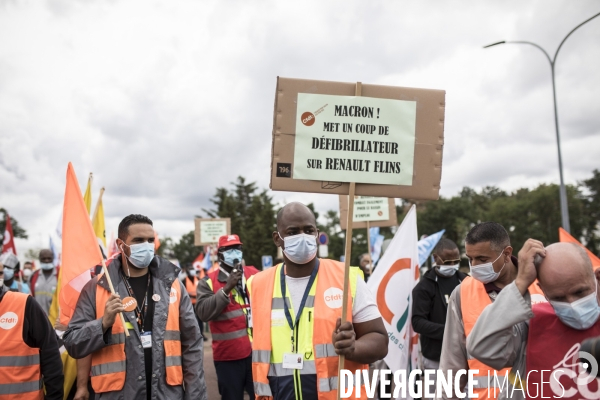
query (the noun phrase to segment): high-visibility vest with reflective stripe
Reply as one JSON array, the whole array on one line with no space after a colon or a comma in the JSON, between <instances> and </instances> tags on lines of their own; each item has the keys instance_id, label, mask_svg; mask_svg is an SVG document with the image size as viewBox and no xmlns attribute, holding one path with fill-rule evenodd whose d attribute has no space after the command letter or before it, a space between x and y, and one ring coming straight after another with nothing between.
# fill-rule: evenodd
<instances>
[{"instance_id":1,"label":"high-visibility vest with reflective stripe","mask_svg":"<svg viewBox=\"0 0 600 400\"><path fill-rule=\"evenodd\" d=\"M296 351L303 359L303 368L299 370L283 368L283 355L291 351L291 330L284 314L284 300L288 305L293 321L295 317L288 290L283 300L280 284L281 265L262 272L252 278L248 284L253 307L253 360L252 367L255 392L258 399L273 399L285 393L294 393L296 398L317 398L321 400L337 399L338 385L338 365L339 359L332 342L332 334L335 329L336 320L341 317L344 273L344 264L332 260L320 259L319 270L315 281L309 292L308 297L300 318L295 340L297 344ZM352 306L356 291L357 280L361 274L358 268L352 267L350 271L350 296L348 296L348 320L351 320ZM344 368L353 371L369 368L368 366L346 360ZM272 387L279 392L273 393Z\"/></svg>"},{"instance_id":2,"label":"high-visibility vest with reflective stripe","mask_svg":"<svg viewBox=\"0 0 600 400\"><path fill-rule=\"evenodd\" d=\"M91 373L91 379L94 390L99 393L122 390L125 384L126 374L125 333L121 319L117 317L112 327L110 344L92 354ZM170 385L181 385L183 381L179 324L179 310L181 291L181 283L176 279L172 285L170 294L168 314L165 335L163 339L165 352L166 382ZM102 318L104 314L104 308L110 296L109 291L98 285L96 293L96 318Z\"/></svg>"},{"instance_id":3,"label":"high-visibility vest with reflective stripe","mask_svg":"<svg viewBox=\"0 0 600 400\"><path fill-rule=\"evenodd\" d=\"M196 303L198 279L199 278L193 277L193 283L190 279L190 277L186 276L185 281L186 290L188 293L190 297L192 305L195 305Z\"/></svg>"},{"instance_id":4,"label":"high-visibility vest with reflective stripe","mask_svg":"<svg viewBox=\"0 0 600 400\"><path fill-rule=\"evenodd\" d=\"M227 306L215 320L209 321L209 325L212 336L213 359L216 361L228 361L239 360L250 356L251 352L251 331L247 325L246 315L249 311L241 294L234 288L229 295L230 300ZM218 281L219 271L218 269L208 274L208 284L216 295L222 296L219 292L227 283ZM247 265L244 269L244 275L246 279L259 272L253 267Z\"/></svg>"},{"instance_id":5,"label":"high-visibility vest with reflective stripe","mask_svg":"<svg viewBox=\"0 0 600 400\"><path fill-rule=\"evenodd\" d=\"M1 400L15 399L36 400L44 398L40 365L39 349L30 347L23 341L23 328L26 304L29 295L10 291L5 293L0 305L0 396Z\"/></svg>"},{"instance_id":6,"label":"high-visibility vest with reflective stripe","mask_svg":"<svg viewBox=\"0 0 600 400\"><path fill-rule=\"evenodd\" d=\"M492 302L483 284L469 276L462 281L460 285L460 296L461 308L465 337L469 336L477 320L485 308L492 303ZM495 387L496 383L494 376L494 370L502 387L506 373L510 372L510 368L506 368L501 370L495 370L467 354L468 358L468 365L470 370L479 370L478 374L474 374L475 386L472 392L478 396L478 400L497 399L499 392L499 388ZM488 382L488 371L490 378Z\"/></svg>"}]
</instances>

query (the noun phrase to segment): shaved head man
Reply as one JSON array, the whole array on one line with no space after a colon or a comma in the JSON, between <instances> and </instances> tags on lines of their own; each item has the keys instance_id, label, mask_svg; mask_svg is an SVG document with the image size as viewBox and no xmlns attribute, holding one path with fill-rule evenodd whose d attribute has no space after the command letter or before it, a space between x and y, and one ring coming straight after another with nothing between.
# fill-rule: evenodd
<instances>
[{"instance_id":1,"label":"shaved head man","mask_svg":"<svg viewBox=\"0 0 600 400\"><path fill-rule=\"evenodd\" d=\"M539 240L529 239L519 253L519 271L514 283L507 286L492 305L486 308L472 330L472 337L467 346L468 353L485 364L497 368L512 367L512 375L522 378L523 392L509 390L500 397L521 399L526 392L530 398L543 391L544 395L564 399L597 398L597 394L589 398L590 393L597 393L599 388L596 379L579 380L579 350L583 341L588 338L600 336L600 300L598 296L598 283L600 271L594 272L591 262L584 249L573 243L555 243L545 247ZM548 302L532 305L529 287L536 279ZM528 321L525 329L517 329L517 323Z\"/></svg>"},{"instance_id":2,"label":"shaved head man","mask_svg":"<svg viewBox=\"0 0 600 400\"><path fill-rule=\"evenodd\" d=\"M344 265L336 261L316 258L318 231L314 214L306 205L295 202L286 205L277 213L277 229L272 235L274 243L282 249L284 262L251 277L248 283L252 307L254 334L253 349L253 377L256 396L271 397L275 400L290 400L300 398L320 398L324 395L333 397L337 395L337 377L330 374L338 369L338 355L344 355L346 360L345 368L353 371L367 368L367 364L383 358L387 354L388 337L376 305L357 267L350 267L350 296L355 300L349 307L352 311L351 321L341 324L341 314L343 298Z\"/></svg>"}]
</instances>

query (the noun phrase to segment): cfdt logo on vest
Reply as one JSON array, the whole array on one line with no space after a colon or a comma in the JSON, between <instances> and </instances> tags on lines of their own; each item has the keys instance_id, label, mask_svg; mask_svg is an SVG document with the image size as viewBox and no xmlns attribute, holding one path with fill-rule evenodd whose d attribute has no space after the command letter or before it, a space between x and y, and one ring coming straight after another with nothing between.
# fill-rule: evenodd
<instances>
[{"instance_id":1,"label":"cfdt logo on vest","mask_svg":"<svg viewBox=\"0 0 600 400\"><path fill-rule=\"evenodd\" d=\"M7 330L11 329L12 328L17 324L18 320L18 316L13 312L8 311L0 317L0 328Z\"/></svg>"},{"instance_id":2,"label":"cfdt logo on vest","mask_svg":"<svg viewBox=\"0 0 600 400\"><path fill-rule=\"evenodd\" d=\"M329 308L336 309L342 307L343 299L343 291L336 287L331 287L324 292L324 299L326 304Z\"/></svg>"}]
</instances>

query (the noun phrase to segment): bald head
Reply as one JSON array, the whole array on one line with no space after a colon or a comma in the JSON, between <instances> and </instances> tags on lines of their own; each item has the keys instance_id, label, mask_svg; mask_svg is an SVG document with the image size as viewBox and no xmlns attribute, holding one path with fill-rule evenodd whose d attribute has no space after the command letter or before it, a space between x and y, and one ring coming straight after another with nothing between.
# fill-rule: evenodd
<instances>
[{"instance_id":1,"label":"bald head","mask_svg":"<svg viewBox=\"0 0 600 400\"><path fill-rule=\"evenodd\" d=\"M576 244L570 243L555 243L546 247L546 256L542 261L538 269L538 279L541 287L549 300L566 302L570 303L588 295L596 290L596 280L591 262L584 249Z\"/></svg>"},{"instance_id":2,"label":"bald head","mask_svg":"<svg viewBox=\"0 0 600 400\"><path fill-rule=\"evenodd\" d=\"M49 263L53 261L54 257L52 250L48 249L41 249L39 253L39 261L43 263Z\"/></svg>"},{"instance_id":3,"label":"bald head","mask_svg":"<svg viewBox=\"0 0 600 400\"><path fill-rule=\"evenodd\" d=\"M312 211L305 205L299 202L291 202L282 207L277 214L277 229L281 232L285 230L285 226L291 222L291 220L296 221L302 221L301 224L303 225L307 223L311 224L316 228L316 220L314 215Z\"/></svg>"}]
</instances>

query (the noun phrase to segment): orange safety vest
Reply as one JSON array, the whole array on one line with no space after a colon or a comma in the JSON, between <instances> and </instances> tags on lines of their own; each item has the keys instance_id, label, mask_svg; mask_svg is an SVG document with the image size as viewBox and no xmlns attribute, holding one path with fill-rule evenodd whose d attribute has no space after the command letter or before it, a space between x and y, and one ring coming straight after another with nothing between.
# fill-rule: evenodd
<instances>
[{"instance_id":1,"label":"orange safety vest","mask_svg":"<svg viewBox=\"0 0 600 400\"><path fill-rule=\"evenodd\" d=\"M344 264L329 259L319 259L320 264L316 282L316 290L314 299L313 340L313 353L315 357L317 396L318 400L337 400L338 388L338 373L339 357L336 353L332 341L332 334L335 329L336 320L341 317L342 307L336 308L331 308L326 304L325 293L328 289L337 288L341 291L343 287L344 277ZM268 378L272 348L271 331L271 319L274 285L279 283L278 268L273 267L254 276L251 286L251 295L253 310L253 357L252 368L256 399L263 400L273 400ZM367 370L369 366L346 360L343 368L354 371L362 369ZM348 295L348 310L351 315L353 299ZM353 390L351 399L355 399Z\"/></svg>"},{"instance_id":2,"label":"orange safety vest","mask_svg":"<svg viewBox=\"0 0 600 400\"><path fill-rule=\"evenodd\" d=\"M492 303L483 283L480 282L471 277L466 277L460 285L461 307L465 337L468 337L479 317L485 308ZM477 400L496 399L499 393L499 388L495 387L497 381L502 385L504 377L510 372L511 368L505 368L501 370L497 370L468 355L468 365L470 370L479 370L479 373L474 375L477 388L473 388L473 393L479 396ZM530 294L538 294L542 293L535 281L529 288ZM494 378L494 370L498 378L496 382ZM488 382L488 372L490 377Z\"/></svg>"},{"instance_id":3,"label":"orange safety vest","mask_svg":"<svg viewBox=\"0 0 600 400\"><path fill-rule=\"evenodd\" d=\"M26 304L29 295L10 291L5 293L0 305L0 362L0 400L13 399L40 400L44 398L41 373L39 348L31 348L23 341L23 328Z\"/></svg>"},{"instance_id":4,"label":"orange safety vest","mask_svg":"<svg viewBox=\"0 0 600 400\"><path fill-rule=\"evenodd\" d=\"M198 279L197 277L193 277L193 284L190 280L189 276L186 276L185 281L186 289L190 297L192 305L196 305L196 300L197 294L196 296L197 291Z\"/></svg>"},{"instance_id":5,"label":"orange safety vest","mask_svg":"<svg viewBox=\"0 0 600 400\"><path fill-rule=\"evenodd\" d=\"M91 374L92 386L97 393L122 390L124 386L126 377L125 331L120 318L116 318L111 333L111 343L100 350L92 353ZM179 323L179 311L182 286L177 278L173 283L171 288L167 321L163 341L165 352L166 382L171 386L183 385L183 380ZM104 314L104 308L110 296L110 292L98 284L96 295L96 318L102 318ZM152 340L156 342L156 337Z\"/></svg>"}]
</instances>

